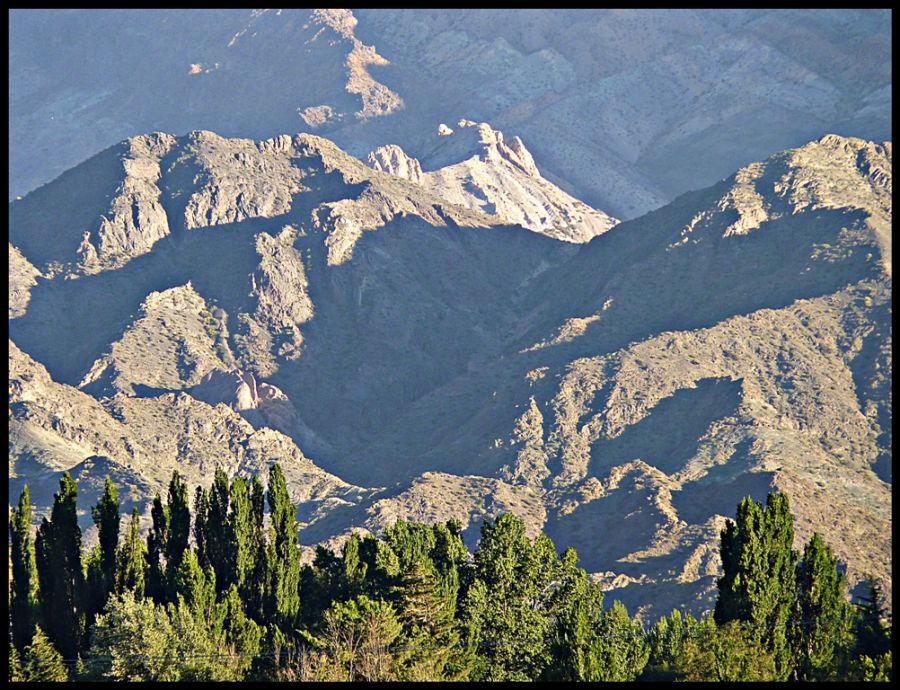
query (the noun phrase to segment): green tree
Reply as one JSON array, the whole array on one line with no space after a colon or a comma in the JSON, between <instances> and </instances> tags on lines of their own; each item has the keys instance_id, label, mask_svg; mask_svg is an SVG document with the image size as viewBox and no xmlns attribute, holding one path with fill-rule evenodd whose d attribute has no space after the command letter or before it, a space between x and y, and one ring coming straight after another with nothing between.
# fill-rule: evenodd
<instances>
[{"instance_id":1,"label":"green tree","mask_svg":"<svg viewBox=\"0 0 900 690\"><path fill-rule=\"evenodd\" d=\"M777 679L775 656L773 652L759 642L759 637L750 622L733 620L717 627L712 619L705 619L684 642L674 664L679 679L690 681L771 681Z\"/></svg>"},{"instance_id":2,"label":"green tree","mask_svg":"<svg viewBox=\"0 0 900 690\"><path fill-rule=\"evenodd\" d=\"M146 572L148 567L147 561L146 548L140 534L140 514L136 506L132 513L128 533L118 553L115 582L115 592L121 594L127 590L132 591L136 599L140 599L144 596Z\"/></svg>"},{"instance_id":3,"label":"green tree","mask_svg":"<svg viewBox=\"0 0 900 690\"><path fill-rule=\"evenodd\" d=\"M12 622L12 640L17 650L23 650L31 643L37 619L37 589L38 579L34 543L31 537L32 511L29 488L26 484L20 495L17 508L13 509L10 523L11 579L10 617Z\"/></svg>"},{"instance_id":4,"label":"green tree","mask_svg":"<svg viewBox=\"0 0 900 690\"><path fill-rule=\"evenodd\" d=\"M678 610L673 610L670 614L657 620L648 632L647 639L650 651L647 665L642 676L642 680L652 680L671 681L677 679L674 663L681 653L686 640L697 631L700 624L690 613L684 615Z\"/></svg>"},{"instance_id":5,"label":"green tree","mask_svg":"<svg viewBox=\"0 0 900 690\"><path fill-rule=\"evenodd\" d=\"M138 600L130 590L121 594L110 598L104 613L98 616L91 633L91 645L85 660L85 666L90 678L130 682L179 680L179 671L174 662L172 650L176 638L164 606L156 604L149 598Z\"/></svg>"},{"instance_id":6,"label":"green tree","mask_svg":"<svg viewBox=\"0 0 900 690\"><path fill-rule=\"evenodd\" d=\"M793 536L793 519L790 513L788 499L784 494L769 493L765 508L747 496L739 505L735 522L729 521L721 534L720 551L724 574L718 581L719 594L714 613L716 623L722 625L730 621L745 621L751 624L750 631L759 635L759 640L774 655L777 679L785 680L792 671L792 654L787 633L789 621L796 604L796 588L795 573L797 554L792 550Z\"/></svg>"},{"instance_id":7,"label":"green tree","mask_svg":"<svg viewBox=\"0 0 900 690\"><path fill-rule=\"evenodd\" d=\"M107 595L112 588L115 579L116 563L116 553L119 539L120 523L120 507L117 488L108 476L105 481L104 491L97 505L92 508L92 520L97 527L101 558L100 564Z\"/></svg>"},{"instance_id":8,"label":"green tree","mask_svg":"<svg viewBox=\"0 0 900 690\"><path fill-rule=\"evenodd\" d=\"M13 643L12 638L10 634L9 641L8 674L8 682L20 682L24 681L24 671L22 665L21 657Z\"/></svg>"},{"instance_id":9,"label":"green tree","mask_svg":"<svg viewBox=\"0 0 900 690\"><path fill-rule=\"evenodd\" d=\"M487 521L483 524L479 549L475 554L474 579L465 596L462 613L468 646L477 654L472 676L476 680L527 680L539 677L552 658L548 641L553 625L550 595L557 577L559 562L552 541L545 535L539 535L532 544L525 533L525 526L519 518L511 514L504 514L492 523Z\"/></svg>"},{"instance_id":10,"label":"green tree","mask_svg":"<svg viewBox=\"0 0 900 690\"><path fill-rule=\"evenodd\" d=\"M152 524L147 537L147 555L148 565L146 583L146 594L158 603L163 603L167 600L163 556L169 536L170 517L168 508L164 505L158 492L152 502L151 514Z\"/></svg>"},{"instance_id":11,"label":"green tree","mask_svg":"<svg viewBox=\"0 0 900 690\"><path fill-rule=\"evenodd\" d=\"M74 659L82 647L85 629L84 600L85 585L81 559L82 534L77 521L77 484L66 472L60 480L60 491L55 494L50 521L44 518L38 530L35 544L36 560L39 583L41 617L46 634L56 648L67 658Z\"/></svg>"},{"instance_id":12,"label":"green tree","mask_svg":"<svg viewBox=\"0 0 900 690\"><path fill-rule=\"evenodd\" d=\"M248 544L248 549L251 555L252 568L245 577L240 587L241 597L245 604L248 614L258 623L264 620L263 615L269 587L270 570L269 559L269 551L264 524L265 489L259 477L255 476L251 482L250 493L250 536Z\"/></svg>"},{"instance_id":13,"label":"green tree","mask_svg":"<svg viewBox=\"0 0 900 690\"><path fill-rule=\"evenodd\" d=\"M347 602L334 602L324 616L323 632L319 636L307 635L307 639L314 647L322 652L302 670L300 680L382 681L398 680L404 659L402 653L393 647L400 641L403 628L391 604L362 595Z\"/></svg>"},{"instance_id":14,"label":"green tree","mask_svg":"<svg viewBox=\"0 0 900 690\"><path fill-rule=\"evenodd\" d=\"M94 616L102 609L109 594L115 586L116 556L120 525L119 503L117 488L108 476L105 481L104 491L98 502L91 510L92 518L98 529L99 544L89 558L87 565L87 582L86 611L88 625L92 624Z\"/></svg>"},{"instance_id":15,"label":"green tree","mask_svg":"<svg viewBox=\"0 0 900 690\"><path fill-rule=\"evenodd\" d=\"M247 483L243 478L235 477L230 488L230 495L229 536L232 541L230 548L232 552L230 559L234 566L233 584L237 585L239 591L243 590L248 579L253 576L257 551L255 544L256 534L256 529L250 489Z\"/></svg>"},{"instance_id":16,"label":"green tree","mask_svg":"<svg viewBox=\"0 0 900 690\"><path fill-rule=\"evenodd\" d=\"M237 565L236 542L233 530L234 526L229 514L230 504L230 490L228 477L221 468L216 468L214 480L209 492L207 511L205 518L206 534L206 545L209 562L215 572L218 590L225 591L235 580Z\"/></svg>"},{"instance_id":17,"label":"green tree","mask_svg":"<svg viewBox=\"0 0 900 690\"><path fill-rule=\"evenodd\" d=\"M573 549L567 549L563 556L560 574L560 588L552 646L552 662L544 673L547 680L588 681L598 681L601 675L600 642L598 637L603 617L603 594L599 587L590 583L584 570L577 567L577 552Z\"/></svg>"},{"instance_id":18,"label":"green tree","mask_svg":"<svg viewBox=\"0 0 900 690\"><path fill-rule=\"evenodd\" d=\"M176 602L182 602L201 620L212 621L216 604L216 591L215 572L210 568L205 570L200 567L196 554L188 549L175 572L173 583Z\"/></svg>"},{"instance_id":19,"label":"green tree","mask_svg":"<svg viewBox=\"0 0 900 690\"><path fill-rule=\"evenodd\" d=\"M22 680L29 682L64 682L68 680L68 674L61 655L41 629L37 625L31 642L26 648L22 658Z\"/></svg>"},{"instance_id":20,"label":"green tree","mask_svg":"<svg viewBox=\"0 0 900 690\"><path fill-rule=\"evenodd\" d=\"M843 664L843 651L851 648L853 644L853 611L846 597L846 582L839 572L837 559L832 556L831 549L816 532L805 547L797 568L797 604L792 625L792 645L795 651L795 676L797 680L837 680Z\"/></svg>"},{"instance_id":21,"label":"green tree","mask_svg":"<svg viewBox=\"0 0 900 690\"><path fill-rule=\"evenodd\" d=\"M167 506L169 519L168 532L163 551L166 561L167 601L174 601L174 577L183 559L188 546L190 531L190 513L187 487L177 470L173 474L169 485Z\"/></svg>"},{"instance_id":22,"label":"green tree","mask_svg":"<svg viewBox=\"0 0 900 690\"><path fill-rule=\"evenodd\" d=\"M431 565L426 563L416 563L400 577L392 592L397 602L398 617L404 627L404 645L408 651L400 674L403 679L414 681L465 680L470 672L471 654L460 647L460 637L454 616L455 606L455 593L448 591Z\"/></svg>"},{"instance_id":23,"label":"green tree","mask_svg":"<svg viewBox=\"0 0 900 690\"><path fill-rule=\"evenodd\" d=\"M594 646L594 655L598 658L600 671L597 680L604 681L632 681L643 671L649 656L649 647L646 642L643 628L639 623L631 619L624 605L616 600L608 611L604 613L597 636L597 642Z\"/></svg>"},{"instance_id":24,"label":"green tree","mask_svg":"<svg viewBox=\"0 0 900 690\"><path fill-rule=\"evenodd\" d=\"M299 609L299 564L300 554L296 516L296 509L289 497L283 473L279 465L275 464L270 468L268 487L268 500L270 512L270 540L269 585L266 610L270 621L286 630L291 627Z\"/></svg>"},{"instance_id":25,"label":"green tree","mask_svg":"<svg viewBox=\"0 0 900 690\"><path fill-rule=\"evenodd\" d=\"M207 516L209 509L209 496L206 490L202 486L198 486L195 491L194 508L194 526L195 550L201 567L206 568L211 566L209 545L207 541Z\"/></svg>"}]
</instances>

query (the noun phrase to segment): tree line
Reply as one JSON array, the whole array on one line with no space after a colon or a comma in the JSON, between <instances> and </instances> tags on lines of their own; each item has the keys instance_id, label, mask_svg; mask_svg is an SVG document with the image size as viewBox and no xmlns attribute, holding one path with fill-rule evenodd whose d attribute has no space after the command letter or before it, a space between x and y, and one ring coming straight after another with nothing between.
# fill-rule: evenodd
<instances>
[{"instance_id":1,"label":"tree line","mask_svg":"<svg viewBox=\"0 0 900 690\"><path fill-rule=\"evenodd\" d=\"M891 627L885 623L878 584L870 577L867 598L851 606L845 580L830 547L816 533L799 553L793 549L793 523L787 496L772 492L764 505L745 497L721 534L722 573L714 613L700 619L676 610L646 628L617 601L605 608L603 592L578 565L574 548L560 553L546 534L529 540L523 522L511 513L483 523L477 550L468 553L457 520L431 526L399 520L380 536L352 534L339 553L318 546L312 564L301 566L296 515L280 466L271 466L266 484L217 471L210 488L196 487L192 501L181 475L173 472L165 502L158 493L151 506L151 525L144 539L137 507L123 526L117 487L109 480L91 513L99 544L85 552L77 519L77 483L65 473L50 513L33 532L29 488L25 486L10 520L9 681L119 680L566 680L581 681L682 680L891 680Z\"/></svg>"}]
</instances>

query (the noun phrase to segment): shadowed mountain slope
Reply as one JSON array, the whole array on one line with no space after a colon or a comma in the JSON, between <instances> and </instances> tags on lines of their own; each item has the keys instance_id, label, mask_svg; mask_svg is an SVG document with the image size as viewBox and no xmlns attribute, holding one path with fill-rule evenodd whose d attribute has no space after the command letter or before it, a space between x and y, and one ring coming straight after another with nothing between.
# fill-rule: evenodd
<instances>
[{"instance_id":1,"label":"shadowed mountain slope","mask_svg":"<svg viewBox=\"0 0 900 690\"><path fill-rule=\"evenodd\" d=\"M124 478L140 502L178 466L196 483L220 463L230 473L254 473L275 460L292 463L291 492L300 505L303 543L339 544L353 527L378 531L398 517L428 521L460 518L472 545L481 520L511 510L523 516L531 533L546 530L560 547L577 546L584 565L618 598L652 616L679 604L699 611L709 606L719 563L716 546L724 518L744 494L760 499L773 487L790 493L799 543L818 530L834 547L855 584L867 570L891 583L891 145L831 135L748 166L710 188L683 195L664 208L608 230L584 244L558 241L447 198L411 179L372 169L323 138L300 134L256 142L197 132L178 138L157 134L124 142L10 206L10 446L11 492L27 481L47 487L67 468L88 479L102 470ZM50 489L36 493L35 504L46 510ZM72 206L63 215L54 199Z\"/></svg>"}]
</instances>

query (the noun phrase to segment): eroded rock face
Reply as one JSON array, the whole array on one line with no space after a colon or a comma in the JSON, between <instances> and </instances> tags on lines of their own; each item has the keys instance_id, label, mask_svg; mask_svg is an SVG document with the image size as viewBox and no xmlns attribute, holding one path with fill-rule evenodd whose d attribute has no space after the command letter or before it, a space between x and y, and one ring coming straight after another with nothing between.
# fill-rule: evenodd
<instances>
[{"instance_id":1,"label":"eroded rock face","mask_svg":"<svg viewBox=\"0 0 900 690\"><path fill-rule=\"evenodd\" d=\"M223 404L238 412L258 410L265 425L290 433L295 429L297 421L297 413L287 396L278 387L265 383L258 384L254 375L236 369L228 371L219 370L211 372L189 391L192 397L212 405Z\"/></svg>"},{"instance_id":2,"label":"eroded rock face","mask_svg":"<svg viewBox=\"0 0 900 690\"><path fill-rule=\"evenodd\" d=\"M380 55L374 47L363 43L354 35L357 20L350 9L315 9L311 17L313 24L327 26L351 44L351 49L346 59L347 77L346 92L360 96L362 106L356 114L357 119L364 120L373 117L384 116L404 107L403 99L395 92L373 78L369 71L369 66L385 66L391 63Z\"/></svg>"},{"instance_id":3,"label":"eroded rock face","mask_svg":"<svg viewBox=\"0 0 900 690\"><path fill-rule=\"evenodd\" d=\"M9 243L8 253L9 259L8 300L8 318L13 319L21 316L26 313L30 297L31 288L37 283L36 278L40 276L40 272L28 261L16 247Z\"/></svg>"},{"instance_id":4,"label":"eroded rock face","mask_svg":"<svg viewBox=\"0 0 900 690\"><path fill-rule=\"evenodd\" d=\"M377 148L368 155L367 162L373 169L385 172L419 184L423 175L421 166L418 160L409 156L397 145L393 144Z\"/></svg>"},{"instance_id":5,"label":"eroded rock face","mask_svg":"<svg viewBox=\"0 0 900 690\"><path fill-rule=\"evenodd\" d=\"M123 159L124 179L98 228L93 231L85 231L82 242L78 250L80 268L86 275L121 266L130 259L150 251L155 243L170 233L168 218L160 200L161 192L158 186L161 173L160 163L176 143L175 137L162 133L132 137L128 142L128 152Z\"/></svg>"},{"instance_id":6,"label":"eroded rock face","mask_svg":"<svg viewBox=\"0 0 900 690\"><path fill-rule=\"evenodd\" d=\"M189 197L184 212L184 223L187 230L237 222L250 218L269 218L285 214L291 209L292 195L302 191L300 170L291 166L289 158L283 155L267 155L276 148L259 146L251 140L223 138L211 132L202 131L189 134L187 146L191 161L201 168L202 186Z\"/></svg>"},{"instance_id":7,"label":"eroded rock face","mask_svg":"<svg viewBox=\"0 0 900 690\"><path fill-rule=\"evenodd\" d=\"M532 156L517 135L506 141L504 134L485 123L476 123L470 120L460 120L457 131L448 130L439 133L446 141L438 151L438 157L449 162L438 169L422 173L419 161L410 157L397 145L382 147L369 154L368 161L372 167L416 182L434 194L451 202L495 216L501 222L520 225L533 231L558 239L571 242L586 242L614 226L618 221L574 198L541 176Z\"/></svg>"}]
</instances>

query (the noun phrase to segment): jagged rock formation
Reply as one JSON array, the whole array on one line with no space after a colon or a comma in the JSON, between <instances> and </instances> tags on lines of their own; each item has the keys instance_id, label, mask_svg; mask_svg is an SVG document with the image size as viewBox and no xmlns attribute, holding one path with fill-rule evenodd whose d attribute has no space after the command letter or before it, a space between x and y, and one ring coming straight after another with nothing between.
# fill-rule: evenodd
<instances>
[{"instance_id":1,"label":"jagged rock formation","mask_svg":"<svg viewBox=\"0 0 900 690\"><path fill-rule=\"evenodd\" d=\"M9 243L8 255L9 259L8 302L8 319L14 319L26 313L32 287L37 284L36 278L40 276L40 272L28 261L16 247Z\"/></svg>"},{"instance_id":2,"label":"jagged rock formation","mask_svg":"<svg viewBox=\"0 0 900 690\"><path fill-rule=\"evenodd\" d=\"M132 258L150 251L155 243L170 233L167 215L160 202L160 191L157 185L160 175L160 161L168 154L175 142L175 138L168 134L157 133L152 135L134 137L128 140L128 148L122 159L124 178L106 214L102 217L94 240L91 231L85 231L78 250L79 266L84 273L90 274L103 270L118 267Z\"/></svg>"},{"instance_id":3,"label":"jagged rock formation","mask_svg":"<svg viewBox=\"0 0 900 690\"><path fill-rule=\"evenodd\" d=\"M297 424L296 411L287 396L278 387L265 383L258 384L253 375L236 369L229 371L213 370L187 392L194 398L212 405L224 404L256 422L255 426L267 426L290 434ZM251 411L258 411L258 415L246 414Z\"/></svg>"},{"instance_id":4,"label":"jagged rock formation","mask_svg":"<svg viewBox=\"0 0 900 690\"><path fill-rule=\"evenodd\" d=\"M574 545L594 578L648 618L679 605L698 612L709 608L719 567L716 545L724 521L745 494L761 500L773 487L790 493L798 544L818 530L847 564L850 583L873 571L891 590L891 145L830 135L747 166L719 183L579 244L557 241L439 197L425 187L414 163L397 148L375 152L371 168L325 139L306 134L250 144L197 134L175 140L156 184L172 230L144 254L92 275L41 268L76 254L69 222L51 212L55 198L66 198L69 216L94 219L120 184L122 145L10 206L11 273L10 292L19 296L10 324L10 494L26 481L41 485L37 505L48 507L57 473L70 467L92 487L98 471L126 478L133 496L150 496L177 466L194 482L205 481L217 462L230 472L257 473L276 458L289 460L306 543L339 544L352 529L380 530L396 517L427 520L461 519L473 544L481 520L508 509L524 515L531 533L544 529L560 548ZM498 159L474 161L529 176L529 159L517 144ZM466 123L440 140L451 168L458 136L489 135ZM183 210L194 195L207 199L206 225L192 226ZM213 178L245 190L245 197L214 193ZM52 236L66 239L51 252Z\"/></svg>"},{"instance_id":5,"label":"jagged rock formation","mask_svg":"<svg viewBox=\"0 0 900 690\"><path fill-rule=\"evenodd\" d=\"M530 153L517 135L505 142L503 133L492 128L486 123L477 124L469 120L460 120L456 132L448 129L438 133L447 138L447 149L452 152L449 157L458 161L423 174L420 162L408 156L396 145L381 147L369 154L368 161L372 167L416 182L436 195L454 203L494 215L502 222L519 225L554 238L572 242L586 242L614 226L618 221L574 198L541 176Z\"/></svg>"}]
</instances>

